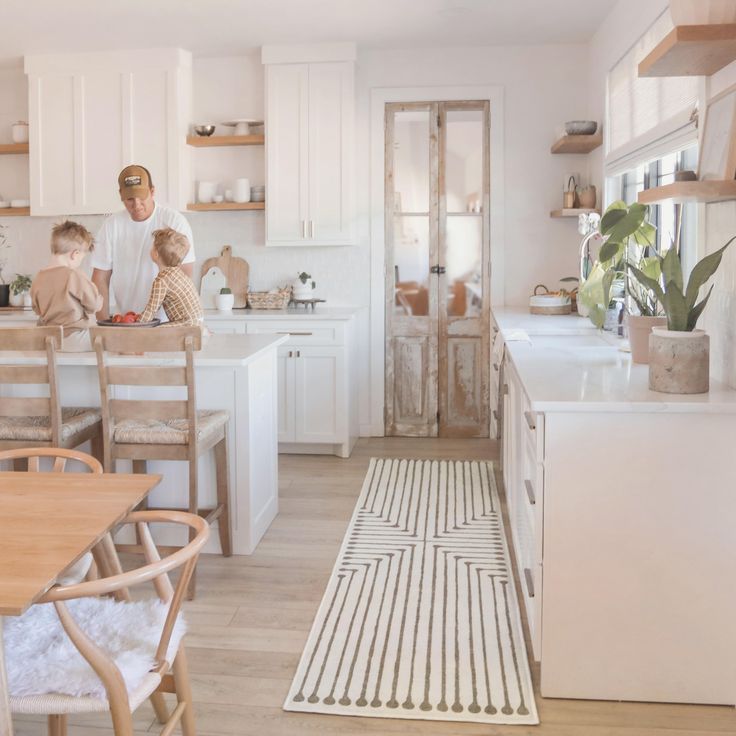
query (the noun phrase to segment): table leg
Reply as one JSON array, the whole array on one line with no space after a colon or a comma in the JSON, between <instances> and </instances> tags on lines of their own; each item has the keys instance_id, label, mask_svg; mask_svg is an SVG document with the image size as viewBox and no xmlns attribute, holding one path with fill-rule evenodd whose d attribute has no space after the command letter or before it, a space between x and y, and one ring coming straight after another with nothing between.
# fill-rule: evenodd
<instances>
[{"instance_id":1,"label":"table leg","mask_svg":"<svg viewBox=\"0 0 736 736\"><path fill-rule=\"evenodd\" d=\"M12 721L10 709L6 670L5 668L3 634L3 617L0 615L0 736L12 736L13 732Z\"/></svg>"}]
</instances>

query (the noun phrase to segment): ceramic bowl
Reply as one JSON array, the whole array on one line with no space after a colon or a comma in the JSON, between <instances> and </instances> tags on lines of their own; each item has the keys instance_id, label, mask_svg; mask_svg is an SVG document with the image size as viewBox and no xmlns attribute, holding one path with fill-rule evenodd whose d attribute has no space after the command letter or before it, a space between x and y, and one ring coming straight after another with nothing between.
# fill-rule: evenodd
<instances>
[{"instance_id":1,"label":"ceramic bowl","mask_svg":"<svg viewBox=\"0 0 736 736\"><path fill-rule=\"evenodd\" d=\"M200 136L205 137L211 136L214 132L217 127L213 124L203 124L199 125L195 125L194 128L195 133Z\"/></svg>"},{"instance_id":2,"label":"ceramic bowl","mask_svg":"<svg viewBox=\"0 0 736 736\"><path fill-rule=\"evenodd\" d=\"M0 201L0 209L10 208L10 203L6 201Z\"/></svg>"},{"instance_id":3,"label":"ceramic bowl","mask_svg":"<svg viewBox=\"0 0 736 736\"><path fill-rule=\"evenodd\" d=\"M567 135L591 135L595 133L597 129L597 121L579 121L567 121L565 124L565 130Z\"/></svg>"}]
</instances>

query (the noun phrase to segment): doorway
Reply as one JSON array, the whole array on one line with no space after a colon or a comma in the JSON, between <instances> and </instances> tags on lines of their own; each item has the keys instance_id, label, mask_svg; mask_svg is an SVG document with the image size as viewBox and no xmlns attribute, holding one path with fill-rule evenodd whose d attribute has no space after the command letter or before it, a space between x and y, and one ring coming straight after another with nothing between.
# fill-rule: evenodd
<instances>
[{"instance_id":1,"label":"doorway","mask_svg":"<svg viewBox=\"0 0 736 736\"><path fill-rule=\"evenodd\" d=\"M385 108L385 219L386 267L385 434L392 436L443 437L489 437L489 358L490 280L489 213L490 197L489 104L485 101L388 103Z\"/></svg>"}]
</instances>

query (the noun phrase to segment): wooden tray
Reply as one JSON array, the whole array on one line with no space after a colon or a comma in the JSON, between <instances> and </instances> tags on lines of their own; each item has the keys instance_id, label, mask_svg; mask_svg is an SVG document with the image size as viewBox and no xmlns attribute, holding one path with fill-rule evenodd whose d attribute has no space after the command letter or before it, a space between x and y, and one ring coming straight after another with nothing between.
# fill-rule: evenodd
<instances>
[{"instance_id":1,"label":"wooden tray","mask_svg":"<svg viewBox=\"0 0 736 736\"><path fill-rule=\"evenodd\" d=\"M147 328L159 326L161 323L161 319L156 318L148 322L134 322L130 323L114 322L110 319L106 320L97 320L97 325L107 327L124 327L128 328L133 327Z\"/></svg>"}]
</instances>

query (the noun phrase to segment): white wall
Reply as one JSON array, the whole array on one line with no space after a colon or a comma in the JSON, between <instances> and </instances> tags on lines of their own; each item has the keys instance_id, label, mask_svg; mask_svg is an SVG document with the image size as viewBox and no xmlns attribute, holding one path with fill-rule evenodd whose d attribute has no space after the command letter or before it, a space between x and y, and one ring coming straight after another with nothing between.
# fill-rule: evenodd
<instances>
[{"instance_id":1,"label":"white wall","mask_svg":"<svg viewBox=\"0 0 736 736\"><path fill-rule=\"evenodd\" d=\"M187 213L193 229L198 261L217 254L224 243L232 245L234 253L250 262L252 288L266 289L292 280L299 271L308 270L317 282L317 293L331 304L367 307L370 302L369 162L370 158L370 89L377 87L503 85L505 98L505 168L503 175L506 208L504 242L506 304L524 304L536 283L556 284L559 278L576 273L578 236L574 219L550 220L549 211L561 205L563 178L568 171L587 173L587 157L550 155L549 148L564 121L585 116L587 109L587 47L583 45L561 46L456 48L416 50L360 50L357 65L357 173L359 245L352 248L264 248L264 214L256 212ZM257 50L245 56L194 59L194 121L214 122L241 117L263 116L263 74ZM263 151L256 148L192 150L195 177L227 182L237 176L248 176L253 184L263 183ZM7 227L8 240L14 244L8 271L34 273L45 263L52 218L0 218ZM11 70L0 75L0 140L10 140L9 123L28 114L23 72ZM361 417L366 425L370 413L367 309L360 322L361 360ZM27 189L26 171L4 174L8 164L0 159L0 193L21 196ZM76 218L96 232L103 216Z\"/></svg>"}]
</instances>

